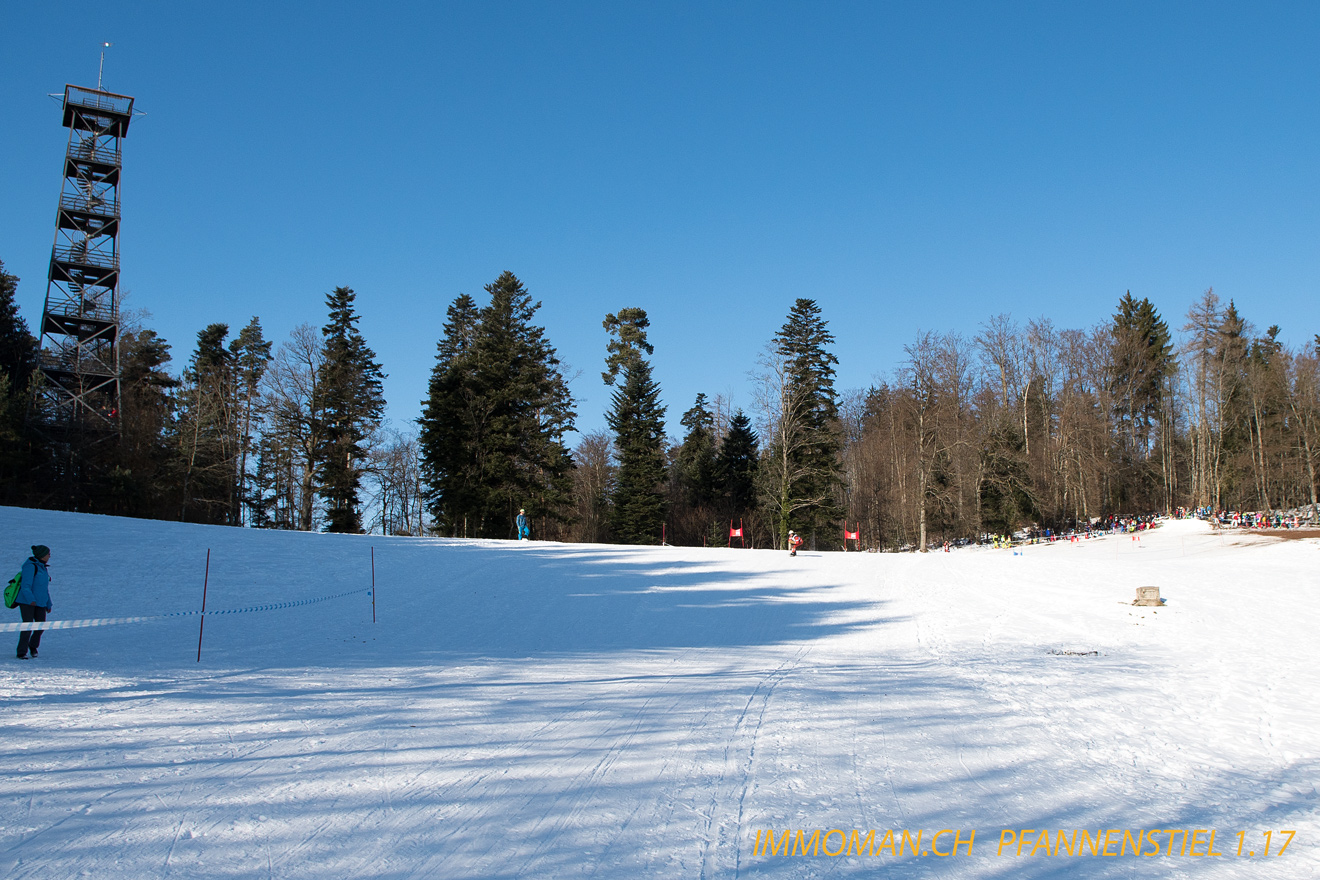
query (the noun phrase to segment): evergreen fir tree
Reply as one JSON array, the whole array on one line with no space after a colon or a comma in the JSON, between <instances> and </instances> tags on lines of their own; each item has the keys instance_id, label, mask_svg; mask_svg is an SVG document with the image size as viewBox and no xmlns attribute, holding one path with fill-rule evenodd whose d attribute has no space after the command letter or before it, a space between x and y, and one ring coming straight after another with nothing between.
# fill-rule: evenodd
<instances>
[{"instance_id":1,"label":"evergreen fir tree","mask_svg":"<svg viewBox=\"0 0 1320 880\"><path fill-rule=\"evenodd\" d=\"M1221 439L1223 455L1230 459L1245 454L1250 445L1249 407L1247 401L1247 367L1249 347L1249 327L1231 299L1217 330L1212 356L1220 371L1221 388L1219 405L1223 409L1219 418L1224 430ZM1220 491L1228 498L1239 498L1237 470L1229 467L1221 479Z\"/></svg>"},{"instance_id":2,"label":"evergreen fir tree","mask_svg":"<svg viewBox=\"0 0 1320 880\"><path fill-rule=\"evenodd\" d=\"M758 438L751 426L751 420L742 410L738 410L730 421L728 432L720 445L716 463L716 474L718 490L725 507L725 516L732 518L743 518L752 511L756 503L756 479L759 460Z\"/></svg>"},{"instance_id":3,"label":"evergreen fir tree","mask_svg":"<svg viewBox=\"0 0 1320 880\"><path fill-rule=\"evenodd\" d=\"M1114 350L1112 388L1116 416L1125 424L1133 444L1140 447L1149 442L1151 435L1151 426L1158 416L1164 393L1165 380L1175 365L1170 330L1149 299L1136 300L1129 290L1120 301L1118 310L1113 319ZM1139 455L1145 451L1139 448L1133 451Z\"/></svg>"},{"instance_id":4,"label":"evergreen fir tree","mask_svg":"<svg viewBox=\"0 0 1320 880\"><path fill-rule=\"evenodd\" d=\"M0 374L6 378L10 396L24 396L28 391L30 381L37 365L39 341L31 334L25 321L19 314L16 299L19 278L4 271L4 262L0 260Z\"/></svg>"},{"instance_id":5,"label":"evergreen fir tree","mask_svg":"<svg viewBox=\"0 0 1320 880\"><path fill-rule=\"evenodd\" d=\"M29 332L26 322L19 316L16 300L18 278L4 271L4 263L0 260L0 492L0 496L11 503L23 500L20 494L20 476L31 472L35 463L32 451L32 437L23 423L38 359L38 340Z\"/></svg>"},{"instance_id":6,"label":"evergreen fir tree","mask_svg":"<svg viewBox=\"0 0 1320 880\"><path fill-rule=\"evenodd\" d=\"M263 529L277 528L282 526L274 515L279 502L278 486L272 461L277 455L271 442L264 438L257 438L255 454L256 463L249 483L248 496L245 503L247 509L248 525L254 528Z\"/></svg>"},{"instance_id":7,"label":"evergreen fir tree","mask_svg":"<svg viewBox=\"0 0 1320 880\"><path fill-rule=\"evenodd\" d=\"M120 495L111 502L116 514L156 518L173 518L178 512L176 501L179 493L170 438L177 402L175 393L182 383L165 369L171 360L170 345L150 329L131 329L120 336L121 396L120 438L114 467L119 474Z\"/></svg>"},{"instance_id":8,"label":"evergreen fir tree","mask_svg":"<svg viewBox=\"0 0 1320 880\"><path fill-rule=\"evenodd\" d=\"M475 347L480 325L480 312L471 296L462 294L449 306L428 388L419 420L423 478L429 488L428 508L437 531L463 538L468 535L468 521L476 517L481 507L478 448L480 436L479 414L481 400L478 392Z\"/></svg>"},{"instance_id":9,"label":"evergreen fir tree","mask_svg":"<svg viewBox=\"0 0 1320 880\"><path fill-rule=\"evenodd\" d=\"M184 521L218 524L227 524L235 499L233 464L236 451L233 356L225 347L229 327L223 323L212 323L197 334L197 347L183 375L178 421L173 425L178 458L180 493L179 518Z\"/></svg>"},{"instance_id":10,"label":"evergreen fir tree","mask_svg":"<svg viewBox=\"0 0 1320 880\"><path fill-rule=\"evenodd\" d=\"M354 309L355 292L349 287L338 287L327 296L330 320L322 329L325 355L321 370L323 437L318 456L322 474L321 495L327 504L326 532L357 533L362 531L358 492L368 451L364 445L381 422L385 406L382 387L385 376L375 354L367 345L357 326L359 318Z\"/></svg>"},{"instance_id":11,"label":"evergreen fir tree","mask_svg":"<svg viewBox=\"0 0 1320 880\"><path fill-rule=\"evenodd\" d=\"M642 354L653 354L653 348L647 341L645 331L650 322L641 308L629 308L607 316L603 324L612 337L608 348L607 369L602 375L607 384L613 385L622 372L623 384L614 392L607 422L615 434L615 447L619 462L609 519L612 535L622 544L659 544L666 511L664 492L665 472L665 410L659 399L659 387L652 377L651 365Z\"/></svg>"},{"instance_id":12,"label":"evergreen fir tree","mask_svg":"<svg viewBox=\"0 0 1320 880\"><path fill-rule=\"evenodd\" d=\"M708 508L715 499L716 477L716 451L714 433L714 416L709 410L706 395L699 392L692 408L682 415L680 423L688 430L677 452L676 473L682 502L692 508Z\"/></svg>"},{"instance_id":13,"label":"evergreen fir tree","mask_svg":"<svg viewBox=\"0 0 1320 880\"><path fill-rule=\"evenodd\" d=\"M1170 330L1149 299L1136 300L1129 291L1125 293L1113 318L1110 389L1113 401L1112 410L1118 429L1119 478L1114 485L1114 500L1121 509L1151 509L1160 505L1154 493L1157 475L1155 464L1157 443L1170 442L1171 427L1163 420L1166 383L1176 366Z\"/></svg>"},{"instance_id":14,"label":"evergreen fir tree","mask_svg":"<svg viewBox=\"0 0 1320 880\"><path fill-rule=\"evenodd\" d=\"M557 354L546 338L544 329L531 323L541 304L533 301L519 279L508 271L486 288L492 299L483 310L474 349L478 370L478 391L485 403L482 414L484 433L478 452L481 457L482 507L480 519L484 535L514 537L517 510L525 508L533 522L545 517L561 520L570 501L572 459L562 436L573 427L573 400L560 370Z\"/></svg>"},{"instance_id":15,"label":"evergreen fir tree","mask_svg":"<svg viewBox=\"0 0 1320 880\"><path fill-rule=\"evenodd\" d=\"M451 307L419 424L422 461L428 487L428 506L439 528L452 534L514 538L514 520L522 507L534 523L544 518L563 519L570 500L572 460L563 438L573 427L573 400L559 368L557 353L533 318L540 308L514 274L506 272L485 288L492 299L474 316L472 299L460 296Z\"/></svg>"},{"instance_id":16,"label":"evergreen fir tree","mask_svg":"<svg viewBox=\"0 0 1320 880\"><path fill-rule=\"evenodd\" d=\"M1030 493L1028 468L1022 436L1011 424L1002 423L987 439L981 451L981 469L980 510L982 529L995 534L1012 534L1024 522L1039 520L1039 511Z\"/></svg>"},{"instance_id":17,"label":"evergreen fir tree","mask_svg":"<svg viewBox=\"0 0 1320 880\"><path fill-rule=\"evenodd\" d=\"M250 488L249 460L253 451L254 420L257 416L260 383L272 358L272 342L265 340L259 319L255 315L230 345L230 353L234 364L239 423L239 454L237 470L237 502L231 514L231 525L242 525L244 508L251 510L257 497Z\"/></svg>"},{"instance_id":18,"label":"evergreen fir tree","mask_svg":"<svg viewBox=\"0 0 1320 880\"><path fill-rule=\"evenodd\" d=\"M778 438L775 443L786 443L786 465L779 476L775 504L781 541L785 541L790 527L812 540L817 534L836 535L840 512L834 499L843 482L840 460L842 441L834 382L836 358L826 347L835 342L815 300L797 298L786 322L773 338L777 354L784 361L787 386L784 396L783 429L790 436Z\"/></svg>"}]
</instances>

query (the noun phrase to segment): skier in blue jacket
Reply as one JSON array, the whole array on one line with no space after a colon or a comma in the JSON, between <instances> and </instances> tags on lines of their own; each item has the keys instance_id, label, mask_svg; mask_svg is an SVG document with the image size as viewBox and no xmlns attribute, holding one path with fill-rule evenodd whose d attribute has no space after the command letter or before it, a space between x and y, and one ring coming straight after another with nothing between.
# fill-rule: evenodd
<instances>
[{"instance_id":1,"label":"skier in blue jacket","mask_svg":"<svg viewBox=\"0 0 1320 880\"><path fill-rule=\"evenodd\" d=\"M529 540L529 529L525 509L520 509L519 513L516 518L516 523L519 540Z\"/></svg>"},{"instance_id":2,"label":"skier in blue jacket","mask_svg":"<svg viewBox=\"0 0 1320 880\"><path fill-rule=\"evenodd\" d=\"M51 553L50 549L44 545L32 545L32 556L22 564L20 588L15 600L23 622L45 622L47 613L54 609L49 594L50 577L47 567ZM17 648L17 658L37 657L42 629L20 632Z\"/></svg>"}]
</instances>

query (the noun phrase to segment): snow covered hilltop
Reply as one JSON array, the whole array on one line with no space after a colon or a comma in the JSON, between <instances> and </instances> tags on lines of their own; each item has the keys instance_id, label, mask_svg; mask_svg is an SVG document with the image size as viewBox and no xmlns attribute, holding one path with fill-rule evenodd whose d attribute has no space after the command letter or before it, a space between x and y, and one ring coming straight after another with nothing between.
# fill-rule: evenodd
<instances>
[{"instance_id":1,"label":"snow covered hilltop","mask_svg":"<svg viewBox=\"0 0 1320 880\"><path fill-rule=\"evenodd\" d=\"M981 877L1314 877L1320 869L1320 674L1317 670L1320 540L1278 541L1178 520L1141 536L931 555L823 554L354 536L252 530L0 508L14 570L34 542L51 546L53 621L196 611L209 548L207 612L283 603L290 608L207 616L200 664L197 616L48 632L38 661L6 660L0 734L0 877L192 878L807 877L822 874ZM1112 830L1142 843L1141 855L1064 854L1059 840L1090 841ZM1159 585L1165 607L1133 607L1136 586ZM825 845L812 852L782 852L801 833ZM872 852L837 850L856 833ZM376 624L370 601L374 547Z\"/></svg>"}]
</instances>

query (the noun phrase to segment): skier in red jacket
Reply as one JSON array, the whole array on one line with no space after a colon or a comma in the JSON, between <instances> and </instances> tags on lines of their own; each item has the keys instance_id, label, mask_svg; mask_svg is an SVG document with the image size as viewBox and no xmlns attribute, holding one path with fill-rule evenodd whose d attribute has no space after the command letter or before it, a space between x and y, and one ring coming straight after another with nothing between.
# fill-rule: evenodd
<instances>
[{"instance_id":1,"label":"skier in red jacket","mask_svg":"<svg viewBox=\"0 0 1320 880\"><path fill-rule=\"evenodd\" d=\"M790 556L796 556L796 552L803 545L803 539L794 531L790 530L788 534L788 543L790 551Z\"/></svg>"}]
</instances>

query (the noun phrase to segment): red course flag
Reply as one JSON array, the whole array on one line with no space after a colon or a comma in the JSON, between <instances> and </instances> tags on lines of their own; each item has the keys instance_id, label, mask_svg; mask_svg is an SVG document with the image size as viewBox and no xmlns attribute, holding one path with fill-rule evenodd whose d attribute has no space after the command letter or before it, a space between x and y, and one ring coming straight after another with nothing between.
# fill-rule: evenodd
<instances>
[{"instance_id":1,"label":"red course flag","mask_svg":"<svg viewBox=\"0 0 1320 880\"><path fill-rule=\"evenodd\" d=\"M743 537L743 530L741 526L737 528L731 528L729 533L730 537Z\"/></svg>"}]
</instances>

